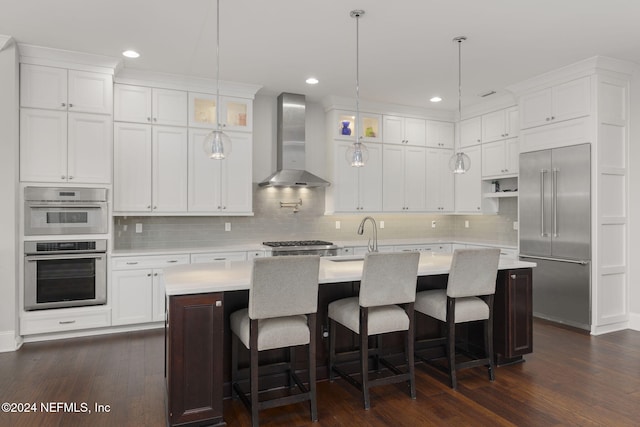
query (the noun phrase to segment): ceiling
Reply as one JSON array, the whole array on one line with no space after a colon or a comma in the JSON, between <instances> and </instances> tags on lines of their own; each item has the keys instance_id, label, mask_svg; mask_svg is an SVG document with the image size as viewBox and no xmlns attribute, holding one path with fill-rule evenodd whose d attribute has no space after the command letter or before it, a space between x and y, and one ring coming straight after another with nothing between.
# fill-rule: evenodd
<instances>
[{"instance_id":1,"label":"ceiling","mask_svg":"<svg viewBox=\"0 0 640 427\"><path fill-rule=\"evenodd\" d=\"M469 38L462 46L462 79L463 105L477 103L481 93L502 88L548 71L597 55L607 56L640 63L640 1L633 0L220 0L220 79L262 85L261 93L277 94L283 91L306 94L309 99L318 101L330 94L355 98L355 79L356 21L348 15L352 9L365 9L365 14L360 20L360 98L368 101L452 110L457 110L457 44L451 40L460 34ZM216 0L0 0L0 34L11 36L18 42L119 58L122 51L133 48L141 53L140 59L124 59L125 67L191 76L215 78ZM309 76L316 76L321 82L313 87L303 82ZM427 100L436 94L445 98L439 105Z\"/></svg>"}]
</instances>

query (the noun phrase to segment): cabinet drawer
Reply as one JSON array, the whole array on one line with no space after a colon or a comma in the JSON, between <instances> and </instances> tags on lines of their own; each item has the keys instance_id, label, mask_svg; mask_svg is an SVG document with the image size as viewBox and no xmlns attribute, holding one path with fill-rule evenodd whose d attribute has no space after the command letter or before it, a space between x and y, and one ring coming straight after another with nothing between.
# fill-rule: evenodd
<instances>
[{"instance_id":1,"label":"cabinet drawer","mask_svg":"<svg viewBox=\"0 0 640 427\"><path fill-rule=\"evenodd\" d=\"M214 262L237 261L246 261L247 257L246 252L215 252L211 253L191 254L191 263L209 263Z\"/></svg>"},{"instance_id":2,"label":"cabinet drawer","mask_svg":"<svg viewBox=\"0 0 640 427\"><path fill-rule=\"evenodd\" d=\"M266 252L263 250L260 250L256 251L248 251L247 254L247 260L251 260L255 258L261 258L266 256Z\"/></svg>"},{"instance_id":3,"label":"cabinet drawer","mask_svg":"<svg viewBox=\"0 0 640 427\"><path fill-rule=\"evenodd\" d=\"M22 313L20 320L20 335L26 335L43 333L60 332L111 326L111 310L103 306L98 307L88 307L67 309L47 310L39 312Z\"/></svg>"},{"instance_id":4,"label":"cabinet drawer","mask_svg":"<svg viewBox=\"0 0 640 427\"><path fill-rule=\"evenodd\" d=\"M188 254L178 254L174 255L159 255L128 257L112 257L112 269L115 270L139 269L154 268L162 268L173 265L185 264L189 264L190 258Z\"/></svg>"}]
</instances>

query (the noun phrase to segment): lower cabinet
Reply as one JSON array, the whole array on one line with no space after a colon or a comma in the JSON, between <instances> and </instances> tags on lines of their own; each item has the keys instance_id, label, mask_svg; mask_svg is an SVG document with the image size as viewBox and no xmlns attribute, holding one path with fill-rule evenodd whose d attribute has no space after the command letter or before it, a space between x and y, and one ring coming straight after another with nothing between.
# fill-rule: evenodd
<instances>
[{"instance_id":1,"label":"lower cabinet","mask_svg":"<svg viewBox=\"0 0 640 427\"><path fill-rule=\"evenodd\" d=\"M169 426L186 425L226 425L223 419L223 384L224 300L222 292L202 294L173 296L167 297L168 311L165 333L165 342L168 422Z\"/></svg>"}]
</instances>

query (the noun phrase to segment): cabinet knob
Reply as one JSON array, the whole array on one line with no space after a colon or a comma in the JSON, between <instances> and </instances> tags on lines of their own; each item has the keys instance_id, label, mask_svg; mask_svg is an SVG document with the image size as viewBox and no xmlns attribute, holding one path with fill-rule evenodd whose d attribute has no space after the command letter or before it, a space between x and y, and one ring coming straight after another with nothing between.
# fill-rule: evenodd
<instances>
[{"instance_id":1,"label":"cabinet knob","mask_svg":"<svg viewBox=\"0 0 640 427\"><path fill-rule=\"evenodd\" d=\"M551 116L551 120L554 120L555 118L555 116Z\"/></svg>"},{"instance_id":2,"label":"cabinet knob","mask_svg":"<svg viewBox=\"0 0 640 427\"><path fill-rule=\"evenodd\" d=\"M62 174L61 179L66 179L66 177L67 176L63 175Z\"/></svg>"},{"instance_id":3,"label":"cabinet knob","mask_svg":"<svg viewBox=\"0 0 640 427\"><path fill-rule=\"evenodd\" d=\"M73 107L73 104L71 103L69 103L69 107Z\"/></svg>"},{"instance_id":4,"label":"cabinet knob","mask_svg":"<svg viewBox=\"0 0 640 427\"><path fill-rule=\"evenodd\" d=\"M158 273L154 273L154 276L158 276Z\"/></svg>"},{"instance_id":5,"label":"cabinet knob","mask_svg":"<svg viewBox=\"0 0 640 427\"><path fill-rule=\"evenodd\" d=\"M154 117L153 120L155 122L157 122L157 118Z\"/></svg>"},{"instance_id":6,"label":"cabinet knob","mask_svg":"<svg viewBox=\"0 0 640 427\"><path fill-rule=\"evenodd\" d=\"M149 117L147 117L147 121L149 121L150 123L151 119L150 117Z\"/></svg>"},{"instance_id":7,"label":"cabinet knob","mask_svg":"<svg viewBox=\"0 0 640 427\"><path fill-rule=\"evenodd\" d=\"M481 142L481 139L477 139L477 142Z\"/></svg>"},{"instance_id":8,"label":"cabinet knob","mask_svg":"<svg viewBox=\"0 0 640 427\"><path fill-rule=\"evenodd\" d=\"M546 121L550 121L552 119L548 117L547 116Z\"/></svg>"},{"instance_id":9,"label":"cabinet knob","mask_svg":"<svg viewBox=\"0 0 640 427\"><path fill-rule=\"evenodd\" d=\"M147 277L151 277L151 273L149 273L148 272Z\"/></svg>"},{"instance_id":10,"label":"cabinet knob","mask_svg":"<svg viewBox=\"0 0 640 427\"><path fill-rule=\"evenodd\" d=\"M154 211L156 208L157 210L157 206L153 206Z\"/></svg>"},{"instance_id":11,"label":"cabinet knob","mask_svg":"<svg viewBox=\"0 0 640 427\"><path fill-rule=\"evenodd\" d=\"M217 209L221 209L221 206L219 205L218 204Z\"/></svg>"},{"instance_id":12,"label":"cabinet knob","mask_svg":"<svg viewBox=\"0 0 640 427\"><path fill-rule=\"evenodd\" d=\"M224 205L222 209L223 209L223 210L228 208L225 206Z\"/></svg>"},{"instance_id":13,"label":"cabinet knob","mask_svg":"<svg viewBox=\"0 0 640 427\"><path fill-rule=\"evenodd\" d=\"M515 274L511 274L510 277L510 278L515 280L517 276Z\"/></svg>"},{"instance_id":14,"label":"cabinet knob","mask_svg":"<svg viewBox=\"0 0 640 427\"><path fill-rule=\"evenodd\" d=\"M147 209L150 209L152 207L149 205L148 204Z\"/></svg>"},{"instance_id":15,"label":"cabinet knob","mask_svg":"<svg viewBox=\"0 0 640 427\"><path fill-rule=\"evenodd\" d=\"M61 103L61 106L64 107L66 106L66 103L62 102L64 103Z\"/></svg>"},{"instance_id":16,"label":"cabinet knob","mask_svg":"<svg viewBox=\"0 0 640 427\"><path fill-rule=\"evenodd\" d=\"M70 180L75 178L73 176L69 176L68 179L70 179Z\"/></svg>"}]
</instances>

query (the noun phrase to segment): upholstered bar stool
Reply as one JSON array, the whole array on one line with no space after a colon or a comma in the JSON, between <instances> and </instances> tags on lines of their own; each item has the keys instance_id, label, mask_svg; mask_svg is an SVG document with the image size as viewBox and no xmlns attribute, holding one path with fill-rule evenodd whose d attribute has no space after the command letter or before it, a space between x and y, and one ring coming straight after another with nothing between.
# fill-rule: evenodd
<instances>
[{"instance_id":1,"label":"upholstered bar stool","mask_svg":"<svg viewBox=\"0 0 640 427\"><path fill-rule=\"evenodd\" d=\"M311 421L317 421L316 387L316 347L315 338L318 291L319 255L258 258L254 260L250 286L248 308L233 312L230 317L230 325L232 332L232 391L237 394L251 412L253 426L259 426L259 410L306 401L310 401ZM289 376L289 386L297 385L301 392L273 399L260 401L258 380L259 358L259 351L289 347L289 360L286 366ZM250 352L250 396L248 399L238 383L238 354L239 340ZM308 345L308 370L309 384L307 389L295 373L294 346Z\"/></svg>"},{"instance_id":2,"label":"upholstered bar stool","mask_svg":"<svg viewBox=\"0 0 640 427\"><path fill-rule=\"evenodd\" d=\"M484 365L488 366L488 374L491 381L495 380L493 345L493 306L500 249L459 249L454 251L446 289L429 290L417 293L415 305L416 316L420 313L436 319L444 323L446 332L444 337L429 341L427 346L444 345L448 362L448 372L453 390L457 387L456 374L457 370ZM456 362L456 324L469 322L482 321L484 328L484 357L476 358L462 362ZM425 360L417 354L420 359Z\"/></svg>"},{"instance_id":3,"label":"upholstered bar stool","mask_svg":"<svg viewBox=\"0 0 640 427\"><path fill-rule=\"evenodd\" d=\"M329 374L332 381L334 372L362 391L365 410L370 408L370 387L407 381L411 398L415 399L414 364L414 331L413 308L416 292L417 275L420 253L369 253L365 256L359 296L337 300L328 305L328 314L330 325ZM347 354L336 355L335 348L337 323L360 336L359 352L360 356L360 382L336 365L336 362L345 361ZM372 352L369 348L368 337L397 331L405 331L405 359L407 366L404 372L381 357L380 340L377 340L378 346ZM375 356L376 364L380 363L390 370L394 375L373 379L369 379L369 355Z\"/></svg>"}]
</instances>

